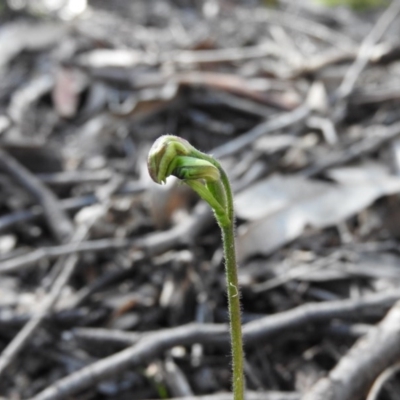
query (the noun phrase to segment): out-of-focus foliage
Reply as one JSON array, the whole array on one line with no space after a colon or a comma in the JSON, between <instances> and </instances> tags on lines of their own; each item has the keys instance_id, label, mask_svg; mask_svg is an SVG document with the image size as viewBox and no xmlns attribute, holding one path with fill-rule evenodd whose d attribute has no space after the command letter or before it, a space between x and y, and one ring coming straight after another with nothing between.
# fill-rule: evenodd
<instances>
[{"instance_id":1,"label":"out-of-focus foliage","mask_svg":"<svg viewBox=\"0 0 400 400\"><path fill-rule=\"evenodd\" d=\"M314 0L320 3L329 6L348 6L354 9L360 10L364 10L373 7L386 6L389 2L386 0Z\"/></svg>"},{"instance_id":2,"label":"out-of-focus foliage","mask_svg":"<svg viewBox=\"0 0 400 400\"><path fill-rule=\"evenodd\" d=\"M6 4L4 0L0 0L0 13L1 15L4 11L6 7Z\"/></svg>"}]
</instances>

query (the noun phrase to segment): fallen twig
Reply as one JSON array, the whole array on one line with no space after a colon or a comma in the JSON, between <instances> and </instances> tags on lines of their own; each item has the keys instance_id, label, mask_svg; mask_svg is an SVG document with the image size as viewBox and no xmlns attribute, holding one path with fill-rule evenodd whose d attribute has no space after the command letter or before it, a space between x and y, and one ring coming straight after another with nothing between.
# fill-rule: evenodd
<instances>
[{"instance_id":1,"label":"fallen twig","mask_svg":"<svg viewBox=\"0 0 400 400\"><path fill-rule=\"evenodd\" d=\"M60 273L53 285L50 292L39 307L39 309L13 339L3 351L0 356L0 376L4 373L6 369L14 359L46 316L48 312L56 302L63 288L68 281L74 270L78 259L78 255L71 255L65 259L61 259L54 268L61 269Z\"/></svg>"},{"instance_id":2,"label":"fallen twig","mask_svg":"<svg viewBox=\"0 0 400 400\"><path fill-rule=\"evenodd\" d=\"M100 252L115 249L127 248L132 244L132 240L125 238L111 238L89 241L85 241L78 243L73 243L73 242L56 246L42 247L17 257L4 261L0 263L0 273L8 273L20 271L30 267L44 260L48 260L67 255L91 251L94 252Z\"/></svg>"},{"instance_id":3,"label":"fallen twig","mask_svg":"<svg viewBox=\"0 0 400 400\"><path fill-rule=\"evenodd\" d=\"M74 253L59 260L52 270L58 274L53 283L49 292L40 305L37 312L33 316L11 341L3 351L0 356L0 376L4 373L6 369L15 358L45 318L56 302L60 295L62 290L68 282L74 271L79 258L78 254ZM118 176L115 181L111 180L110 183L105 185L98 190L99 199L103 204L102 211L82 222L78 227L71 239L73 243L77 244L86 238L96 220L108 210L109 204L109 196L116 190L120 183ZM104 189L102 192L100 189Z\"/></svg>"},{"instance_id":4,"label":"fallen twig","mask_svg":"<svg viewBox=\"0 0 400 400\"><path fill-rule=\"evenodd\" d=\"M234 154L251 144L257 139L262 136L278 130L286 128L305 119L309 115L310 111L308 107L303 105L290 112L283 113L274 118L269 119L261 123L242 135L212 150L211 153L214 156L219 158L229 156Z\"/></svg>"},{"instance_id":5,"label":"fallen twig","mask_svg":"<svg viewBox=\"0 0 400 400\"><path fill-rule=\"evenodd\" d=\"M71 236L74 228L72 222L64 211L60 206L58 199L55 196L47 187L43 185L41 181L22 165L4 150L0 148L0 168L6 171L11 175L37 200L42 207L48 225L58 241L63 242L67 241Z\"/></svg>"},{"instance_id":6,"label":"fallen twig","mask_svg":"<svg viewBox=\"0 0 400 400\"><path fill-rule=\"evenodd\" d=\"M228 327L224 325L202 324L189 324L180 327L162 330L154 333L149 333L131 347L86 367L58 381L31 399L34 400L54 400L63 399L93 385L102 379L115 374L127 368L143 364L158 356L164 351L176 345L187 346L195 343L208 344L215 344L228 343ZM387 293L379 294L356 300L344 300L324 303L310 304L267 317L248 323L243 326L244 343L251 346L278 334L285 332L293 332L307 324L328 321L334 318L351 318L360 319L360 316L372 313L389 307L400 298L400 290ZM113 336L112 341L116 343L117 337Z\"/></svg>"},{"instance_id":7,"label":"fallen twig","mask_svg":"<svg viewBox=\"0 0 400 400\"><path fill-rule=\"evenodd\" d=\"M13 228L15 225L26 222L29 222L35 219L43 216L43 210L35 208L31 210L23 210L14 212L1 217L0 218L0 232ZM90 205L98 203L98 198L94 195L86 195L86 196L71 198L59 201L60 208L64 211L74 211ZM122 195L127 194L132 195L142 193L145 189L145 184L139 181L132 181L121 187L117 193Z\"/></svg>"},{"instance_id":8,"label":"fallen twig","mask_svg":"<svg viewBox=\"0 0 400 400\"><path fill-rule=\"evenodd\" d=\"M366 400L377 400L380 393L384 386L386 382L390 380L393 376L399 372L400 368L400 362L397 363L389 367L384 371L379 376L375 381L371 389L368 394L368 396Z\"/></svg>"},{"instance_id":9,"label":"fallen twig","mask_svg":"<svg viewBox=\"0 0 400 400\"><path fill-rule=\"evenodd\" d=\"M313 387L303 398L303 400L354 400L359 399L365 396L370 386L382 371L400 359L400 302L397 302L378 326L370 330L365 337L359 339L349 352L340 361L327 377L320 379Z\"/></svg>"},{"instance_id":10,"label":"fallen twig","mask_svg":"<svg viewBox=\"0 0 400 400\"><path fill-rule=\"evenodd\" d=\"M363 69L367 66L370 59L371 53L375 45L381 38L388 28L395 20L400 12L400 1L394 0L386 10L382 14L373 28L363 41L359 49L356 59L347 72L341 84L337 90L336 95L338 99L345 99L351 94L358 78Z\"/></svg>"},{"instance_id":11,"label":"fallen twig","mask_svg":"<svg viewBox=\"0 0 400 400\"><path fill-rule=\"evenodd\" d=\"M328 169L336 166L345 164L358 158L371 153L377 150L384 145L400 135L400 123L396 123L389 126L378 126L369 128L366 132L366 138L350 145L348 147L336 152L332 152L332 154L326 157L315 165L305 169L301 173L308 177L314 176Z\"/></svg>"},{"instance_id":12,"label":"fallen twig","mask_svg":"<svg viewBox=\"0 0 400 400\"><path fill-rule=\"evenodd\" d=\"M187 245L193 243L193 241L204 228L212 223L212 214L203 203L199 203L190 216L179 224L166 231L157 232L151 233L139 239L121 238L113 238L88 241L83 241L79 243L70 243L62 245L49 247L43 247L0 263L0 273L14 273L33 266L39 262L44 260L51 259L65 255L87 252L100 252L115 249L121 249L131 247L145 252L148 256L162 253L178 245Z\"/></svg>"}]
</instances>

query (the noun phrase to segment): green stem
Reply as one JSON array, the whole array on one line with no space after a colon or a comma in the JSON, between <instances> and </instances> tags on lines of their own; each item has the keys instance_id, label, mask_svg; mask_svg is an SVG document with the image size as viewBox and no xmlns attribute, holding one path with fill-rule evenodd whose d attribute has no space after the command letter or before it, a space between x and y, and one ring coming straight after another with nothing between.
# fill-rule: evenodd
<instances>
[{"instance_id":1,"label":"green stem","mask_svg":"<svg viewBox=\"0 0 400 400\"><path fill-rule=\"evenodd\" d=\"M220 163L211 156L198 152L198 156L212 163L220 172L222 184L225 192L226 200L226 212L223 218L215 211L215 216L222 231L223 242L225 262L226 280L228 300L228 304L232 350L232 375L234 400L244 400L245 383L244 374L244 361L242 331L241 321L240 290L238 280L235 243L235 220L233 200L233 195L228 176L221 166Z\"/></svg>"},{"instance_id":2,"label":"green stem","mask_svg":"<svg viewBox=\"0 0 400 400\"><path fill-rule=\"evenodd\" d=\"M225 262L226 279L231 340L232 348L232 376L234 400L244 400L244 391L245 387L244 374L244 359L241 320L240 291L238 280L235 244L235 221L232 190L227 175L218 162L210 156L198 152L198 156L212 163L220 172L224 195L221 200L222 194L218 195L218 186L214 187L209 183L209 188L215 197L209 192L199 182L187 180L186 183L192 187L203 199L207 201L214 210L214 214L220 227L222 232ZM225 206L221 211L221 203ZM215 199L220 199L220 203Z\"/></svg>"},{"instance_id":3,"label":"green stem","mask_svg":"<svg viewBox=\"0 0 400 400\"><path fill-rule=\"evenodd\" d=\"M230 325L230 331L232 347L232 358L233 388L234 400L243 400L245 387L244 374L244 359L241 320L240 293L238 278L236 258L234 225L235 223L234 214L233 197L232 192L228 178L224 170L218 165L221 175L221 179L226 192L229 223L225 223L217 218L219 224L222 230L224 251L229 313Z\"/></svg>"},{"instance_id":4,"label":"green stem","mask_svg":"<svg viewBox=\"0 0 400 400\"><path fill-rule=\"evenodd\" d=\"M234 250L234 232L231 227L222 228L223 234L227 288L229 312L230 318L230 330L232 346L232 369L233 375L232 379L233 383L233 388L234 400L243 400L244 396L243 351L241 321L240 295Z\"/></svg>"},{"instance_id":5,"label":"green stem","mask_svg":"<svg viewBox=\"0 0 400 400\"><path fill-rule=\"evenodd\" d=\"M226 279L232 350L233 392L235 400L244 400L245 385L244 372L244 359L242 337L240 299L236 259L234 227L235 223L233 201L233 196L228 177L218 161L208 155L197 150L184 139L170 135L166 135L159 138L153 145L149 153L148 162L149 173L155 182L162 183L171 174L183 180L211 206L222 232L225 261Z\"/></svg>"}]
</instances>

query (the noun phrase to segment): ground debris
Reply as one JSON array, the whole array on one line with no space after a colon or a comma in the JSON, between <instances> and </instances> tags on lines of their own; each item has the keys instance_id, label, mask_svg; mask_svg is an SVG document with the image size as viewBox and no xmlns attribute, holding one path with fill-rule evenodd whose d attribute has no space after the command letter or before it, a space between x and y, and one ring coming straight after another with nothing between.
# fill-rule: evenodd
<instances>
[{"instance_id":1,"label":"ground debris","mask_svg":"<svg viewBox=\"0 0 400 400\"><path fill-rule=\"evenodd\" d=\"M153 185L146 167L147 152L155 139L164 134L181 135L199 149L217 156L230 175L236 199L239 282L242 288L242 316L246 350L247 400L349 399L398 400L400 266L400 176L400 103L399 1L358 12L345 6L327 7L318 2L276 1L169 0L165 1L92 0L55 2L40 0L32 2L2 2L0 10L0 397L10 399L132 399L181 398L189 400L230 399L230 373L225 286L220 234L207 205L171 178L164 187Z\"/></svg>"}]
</instances>

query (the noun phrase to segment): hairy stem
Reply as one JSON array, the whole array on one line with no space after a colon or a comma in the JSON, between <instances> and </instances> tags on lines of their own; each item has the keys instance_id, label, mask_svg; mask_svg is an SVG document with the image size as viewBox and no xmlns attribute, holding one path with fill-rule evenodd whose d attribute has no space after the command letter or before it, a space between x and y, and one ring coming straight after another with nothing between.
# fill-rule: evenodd
<instances>
[{"instance_id":1,"label":"hairy stem","mask_svg":"<svg viewBox=\"0 0 400 400\"><path fill-rule=\"evenodd\" d=\"M225 262L225 268L227 291L231 341L232 349L232 376L234 400L243 400L245 388L244 369L244 358L241 319L240 292L237 269L235 242L235 220L233 200L233 195L228 176L221 166L219 162L212 157L199 152L202 157L218 168L221 176L221 181L225 192L226 208L224 217L220 217L215 209L215 216L222 232L223 243Z\"/></svg>"},{"instance_id":2,"label":"hairy stem","mask_svg":"<svg viewBox=\"0 0 400 400\"><path fill-rule=\"evenodd\" d=\"M228 177L218 161L211 156L197 150L184 139L170 135L166 135L157 139L149 153L148 164L150 175L155 182L162 183L169 175L173 175L181 179L200 195L211 207L222 232L225 261L225 265L232 351L232 376L234 400L244 400L245 385L244 372L244 360L241 323L240 293L237 270L235 244L235 222L233 202L233 196Z\"/></svg>"},{"instance_id":3,"label":"hairy stem","mask_svg":"<svg viewBox=\"0 0 400 400\"><path fill-rule=\"evenodd\" d=\"M226 279L227 285L228 304L230 324L230 330L232 349L232 370L233 392L235 400L243 400L245 387L244 374L244 358L241 320L240 291L238 281L235 244L235 223L232 191L230 185L228 178L224 170L218 165L221 175L221 179L226 193L229 222L225 224L217 218L222 231L225 262Z\"/></svg>"},{"instance_id":4,"label":"hairy stem","mask_svg":"<svg viewBox=\"0 0 400 400\"><path fill-rule=\"evenodd\" d=\"M244 361L241 324L240 293L238 283L238 279L236 267L236 260L234 242L234 232L233 227L223 227L222 229L223 235L227 288L229 312L230 318L230 330L232 346L232 366L233 378L232 376L234 399L236 400L240 400L244 399L244 384L243 365Z\"/></svg>"}]
</instances>

